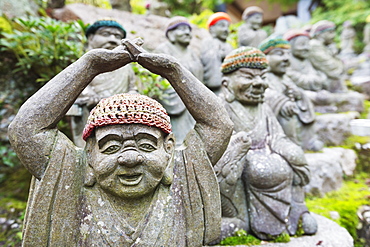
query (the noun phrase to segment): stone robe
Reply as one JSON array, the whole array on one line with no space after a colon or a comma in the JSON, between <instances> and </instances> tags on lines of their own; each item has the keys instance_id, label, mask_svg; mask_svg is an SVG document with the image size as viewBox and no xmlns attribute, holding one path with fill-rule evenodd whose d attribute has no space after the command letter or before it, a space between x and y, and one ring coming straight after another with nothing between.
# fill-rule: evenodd
<instances>
[{"instance_id":1,"label":"stone robe","mask_svg":"<svg viewBox=\"0 0 370 247\"><path fill-rule=\"evenodd\" d=\"M249 25L245 23L244 23L239 27L238 32L238 41L239 47L242 46L250 46L255 47L257 48L261 42L267 38L267 32L262 29L255 30L249 27Z\"/></svg>"},{"instance_id":2,"label":"stone robe","mask_svg":"<svg viewBox=\"0 0 370 247\"><path fill-rule=\"evenodd\" d=\"M225 102L225 106L234 125L235 134L241 131L247 132L253 142L245 156L241 158L242 171L235 184L223 184L222 169L228 164L222 163L223 158L216 164L215 168L219 180L222 204L223 222L223 227L229 228L231 222L243 221L247 226L247 230L262 239L269 239L269 235L276 236L287 230L294 234L300 216L308 211L304 203L304 198L296 195L301 193L296 190L309 182L309 172L307 163L302 149L287 138L273 113L267 104L263 103L256 106L245 106L235 101L231 103ZM229 156L235 150L230 144L224 155ZM295 182L295 177L299 177L299 183ZM224 228L222 233L227 235ZM230 221L233 218L238 220Z\"/></svg>"},{"instance_id":3,"label":"stone robe","mask_svg":"<svg viewBox=\"0 0 370 247\"><path fill-rule=\"evenodd\" d=\"M218 184L210 161L201 140L196 131L191 131L187 137L181 150L177 150L172 164L173 168L173 183L169 186L159 184L150 207L136 229L127 224L125 220L112 205L105 195L97 185L85 185L85 176L87 164L85 151L77 147L63 134L55 129L47 133L47 137L55 139L53 147L47 147L52 150L48 164L26 164L32 174L31 166L46 165L46 169L43 175L38 178L33 177L30 192L23 233L23 246L148 246L203 246L219 237L220 223L220 204ZM32 147L27 147L21 151L28 155L37 155L27 153L32 151ZM39 157L44 156L43 152L39 150Z\"/></svg>"},{"instance_id":4,"label":"stone robe","mask_svg":"<svg viewBox=\"0 0 370 247\"><path fill-rule=\"evenodd\" d=\"M176 139L176 143L178 146L181 145L185 137L190 130L194 127L195 121L191 115L188 111L180 98L171 86L163 93L165 94L162 100L159 100L166 110L169 115L171 120L172 130L175 135ZM180 52L171 42L167 41L166 42L157 47L154 52L167 54L172 56L179 60L180 63L186 68L196 77L202 82L203 80L203 71L202 64L200 60L199 55L192 49L188 46L184 53Z\"/></svg>"},{"instance_id":5,"label":"stone robe","mask_svg":"<svg viewBox=\"0 0 370 247\"><path fill-rule=\"evenodd\" d=\"M203 81L205 85L218 95L221 90L222 80L221 65L226 55L230 53L233 49L229 43L224 42L217 38L209 38L202 41L201 60L203 65L204 73L204 79Z\"/></svg>"},{"instance_id":6,"label":"stone robe","mask_svg":"<svg viewBox=\"0 0 370 247\"><path fill-rule=\"evenodd\" d=\"M285 133L288 137L298 145L305 149L310 149L314 139L315 134L314 129L315 116L314 107L311 101L307 96L302 89L298 88L290 79L286 74L282 77L278 77L272 73L267 73L267 78L266 80L270 86L266 89L265 96L266 101L273 111L279 122L282 126ZM292 101L297 105L298 113L288 118L283 117L281 114L281 109L287 101ZM298 92L300 97L296 96L294 92Z\"/></svg>"},{"instance_id":7,"label":"stone robe","mask_svg":"<svg viewBox=\"0 0 370 247\"><path fill-rule=\"evenodd\" d=\"M323 44L323 42L317 39L310 39L310 52L309 59L314 67L316 69L324 73L327 77L329 81L329 86L328 91L335 93L342 92L346 92L347 88L344 81L345 72L345 68L343 63L339 57L328 47Z\"/></svg>"},{"instance_id":8,"label":"stone robe","mask_svg":"<svg viewBox=\"0 0 370 247\"><path fill-rule=\"evenodd\" d=\"M286 73L291 80L299 87L305 90L305 94L309 97L314 104L316 112L325 113L356 111L363 111L363 106L364 96L357 92L351 91L340 93L333 93L329 91L330 87L330 81L323 72L314 68L308 59L301 60L292 56L290 63L291 64Z\"/></svg>"}]
</instances>

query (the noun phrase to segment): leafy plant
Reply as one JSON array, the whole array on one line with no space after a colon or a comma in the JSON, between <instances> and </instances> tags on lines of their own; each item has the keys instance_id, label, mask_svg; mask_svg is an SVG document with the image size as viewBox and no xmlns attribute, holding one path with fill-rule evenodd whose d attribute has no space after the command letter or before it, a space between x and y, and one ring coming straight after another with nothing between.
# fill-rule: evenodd
<instances>
[{"instance_id":1,"label":"leafy plant","mask_svg":"<svg viewBox=\"0 0 370 247\"><path fill-rule=\"evenodd\" d=\"M134 63L133 66L132 66L136 76L139 78L138 89L139 93L146 95L157 100L163 100L164 95L165 95L164 91L170 87L170 83L167 80L156 74L154 74L144 68L138 64Z\"/></svg>"},{"instance_id":2,"label":"leafy plant","mask_svg":"<svg viewBox=\"0 0 370 247\"><path fill-rule=\"evenodd\" d=\"M226 238L219 243L222 245L231 245L229 246L238 245L244 245L248 246L255 245L260 245L261 241L255 237L247 233L245 230L242 229L235 232L234 236L231 236Z\"/></svg>"},{"instance_id":3,"label":"leafy plant","mask_svg":"<svg viewBox=\"0 0 370 247\"><path fill-rule=\"evenodd\" d=\"M112 9L111 5L109 0L66 0L66 4L77 3L82 3L92 5L101 8L108 9Z\"/></svg>"},{"instance_id":4,"label":"leafy plant","mask_svg":"<svg viewBox=\"0 0 370 247\"><path fill-rule=\"evenodd\" d=\"M3 32L0 33L3 38L0 41L0 51L5 52L13 52L17 60L16 67L12 72L22 72L26 75L35 74L38 76L37 82L45 83L62 70L81 56L84 51L84 44L86 40L84 33L85 24L81 21L66 23L46 17L30 17L16 19L11 24L13 29L11 33Z\"/></svg>"}]
</instances>

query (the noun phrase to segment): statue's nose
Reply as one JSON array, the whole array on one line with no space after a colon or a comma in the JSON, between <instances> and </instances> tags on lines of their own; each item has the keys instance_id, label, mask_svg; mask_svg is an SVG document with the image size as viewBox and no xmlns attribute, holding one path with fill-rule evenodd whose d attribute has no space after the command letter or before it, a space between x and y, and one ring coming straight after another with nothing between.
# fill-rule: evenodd
<instances>
[{"instance_id":1,"label":"statue's nose","mask_svg":"<svg viewBox=\"0 0 370 247\"><path fill-rule=\"evenodd\" d=\"M118 158L118 163L121 165L129 167L133 167L137 165L142 163L144 161L144 157L138 152L134 150L130 150L123 152Z\"/></svg>"}]
</instances>

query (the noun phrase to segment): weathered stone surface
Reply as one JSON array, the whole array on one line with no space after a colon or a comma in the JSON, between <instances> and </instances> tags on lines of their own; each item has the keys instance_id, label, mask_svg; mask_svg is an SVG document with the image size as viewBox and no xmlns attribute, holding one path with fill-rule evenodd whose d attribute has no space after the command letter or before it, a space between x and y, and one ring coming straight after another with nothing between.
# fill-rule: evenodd
<instances>
[{"instance_id":1,"label":"weathered stone surface","mask_svg":"<svg viewBox=\"0 0 370 247\"><path fill-rule=\"evenodd\" d=\"M319 139L323 141L327 145L339 146L351 133L350 126L350 121L358 117L360 113L356 112L348 112L346 113L338 113L334 114L334 113L318 115L316 118L316 124L315 126L317 135L319 136Z\"/></svg>"},{"instance_id":2,"label":"weathered stone surface","mask_svg":"<svg viewBox=\"0 0 370 247\"><path fill-rule=\"evenodd\" d=\"M0 15L4 14L8 17L11 18L18 17L22 17L26 15L26 14L37 15L38 6L37 6L33 0L16 0L18 1L10 0L3 0L1 1L0 2Z\"/></svg>"},{"instance_id":3,"label":"weathered stone surface","mask_svg":"<svg viewBox=\"0 0 370 247\"><path fill-rule=\"evenodd\" d=\"M311 213L314 217L318 223L318 230L316 234L311 236L304 236L297 238L291 237L291 241L287 243L268 243L259 245L253 247L352 247L354 246L352 237L345 228L342 227L333 221L319 215ZM246 245L237 245L240 247Z\"/></svg>"},{"instance_id":4,"label":"weathered stone surface","mask_svg":"<svg viewBox=\"0 0 370 247\"><path fill-rule=\"evenodd\" d=\"M357 157L354 151L349 149L339 148L324 148L322 153L308 153L305 155L311 172L311 179L309 184L305 186L305 192L320 196L324 195L327 192L339 189L342 185L343 175L352 175L354 170L356 166L355 162Z\"/></svg>"},{"instance_id":5,"label":"weathered stone surface","mask_svg":"<svg viewBox=\"0 0 370 247\"><path fill-rule=\"evenodd\" d=\"M147 51L152 51L160 44L166 41L165 32L169 18L155 15L139 15L124 11L117 10L115 9L111 10L98 8L90 5L80 4L72 4L64 6L64 8L55 10L53 14L55 18L66 21L71 19L73 20L80 19L85 23L92 23L100 18L109 17L113 18L119 21L127 31L127 38L130 39L140 37L145 41L143 46ZM201 40L206 37L211 37L207 30L199 28L193 25L192 26L193 39L189 45L195 49L200 50Z\"/></svg>"}]
</instances>

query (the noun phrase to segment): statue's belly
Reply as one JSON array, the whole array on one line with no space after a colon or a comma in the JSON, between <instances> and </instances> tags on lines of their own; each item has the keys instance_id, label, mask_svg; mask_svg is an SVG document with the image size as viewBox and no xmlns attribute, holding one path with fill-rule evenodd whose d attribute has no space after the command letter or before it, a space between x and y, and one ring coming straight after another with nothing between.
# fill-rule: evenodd
<instances>
[{"instance_id":1,"label":"statue's belly","mask_svg":"<svg viewBox=\"0 0 370 247\"><path fill-rule=\"evenodd\" d=\"M293 171L289 164L278 154L269 152L271 151L266 148L262 148L264 149L250 150L248 151L244 173L249 184L256 188L265 189L272 189L276 187L281 187L278 185L291 185L293 177Z\"/></svg>"}]
</instances>

